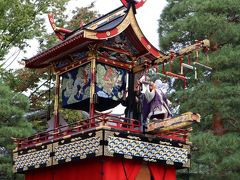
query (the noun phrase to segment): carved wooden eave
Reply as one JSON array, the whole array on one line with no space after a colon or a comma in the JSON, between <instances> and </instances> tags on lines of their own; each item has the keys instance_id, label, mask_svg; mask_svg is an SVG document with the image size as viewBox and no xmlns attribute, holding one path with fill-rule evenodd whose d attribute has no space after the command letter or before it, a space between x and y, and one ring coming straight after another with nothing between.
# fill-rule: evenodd
<instances>
[{"instance_id":1,"label":"carved wooden eave","mask_svg":"<svg viewBox=\"0 0 240 180\"><path fill-rule=\"evenodd\" d=\"M47 67L68 57L72 55L70 54L79 51L77 52L87 51L89 46L95 44L99 48L104 48L118 53L122 55L126 55L131 61L126 64L129 70L133 70L135 67L140 66L142 67L144 63L141 61L146 60L150 62L150 63L160 58L163 58L164 54L156 49L146 38L142 32L138 24L134 13L132 7L127 8L123 6L105 15L66 35L66 39L49 49L40 53L33 57L25 61L25 66L29 68L43 68ZM124 34L129 40L131 45L136 49L138 53L134 54L124 49L120 49L113 47L104 45L104 43L124 33ZM120 67L122 62L121 62L115 65ZM111 64L111 57L108 63ZM138 64L136 62L139 60ZM99 55L100 56L104 58L103 56Z\"/></svg>"},{"instance_id":2,"label":"carved wooden eave","mask_svg":"<svg viewBox=\"0 0 240 180\"><path fill-rule=\"evenodd\" d=\"M121 33L127 29L130 25L133 30L135 34L134 34L141 43L141 45L145 47L148 52L149 53L153 55L154 57L159 58L163 56L164 56L164 54L157 50L146 38L142 32L138 24L132 8L129 8L128 12L123 19L116 27L106 30L100 30L98 31L90 29L85 29L84 32L84 37L90 39L101 40L105 40L113 37Z\"/></svg>"}]
</instances>

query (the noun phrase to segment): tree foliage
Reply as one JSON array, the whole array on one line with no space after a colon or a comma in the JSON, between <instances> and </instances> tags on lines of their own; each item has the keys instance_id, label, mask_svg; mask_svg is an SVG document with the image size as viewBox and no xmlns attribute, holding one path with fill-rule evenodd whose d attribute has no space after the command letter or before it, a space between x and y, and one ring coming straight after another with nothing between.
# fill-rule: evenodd
<instances>
[{"instance_id":1,"label":"tree foliage","mask_svg":"<svg viewBox=\"0 0 240 180\"><path fill-rule=\"evenodd\" d=\"M71 29L75 29L79 28L85 24L86 24L97 18L99 15L97 11L93 10L93 9L95 5L93 1L91 4L85 7L77 8L77 9L72 11L73 15L73 17L71 19L68 23L68 28Z\"/></svg>"},{"instance_id":2,"label":"tree foliage","mask_svg":"<svg viewBox=\"0 0 240 180\"><path fill-rule=\"evenodd\" d=\"M3 178L10 179L12 172L11 154L14 147L13 140L13 138L17 138L29 136L33 131L31 122L26 121L23 115L28 110L29 106L29 105L27 97L19 93L16 93L10 89L10 88L1 82L0 83L0 119L1 117L0 126L0 150L1 148L0 155L0 170L2 177L0 178Z\"/></svg>"},{"instance_id":3,"label":"tree foliage","mask_svg":"<svg viewBox=\"0 0 240 180\"><path fill-rule=\"evenodd\" d=\"M54 76L51 76L49 69L43 69L39 71L24 68L19 70L15 71L15 82L17 86L14 85L16 90L26 91L31 89L32 93L30 97L31 106L32 110L47 109L49 98L49 92L50 94L50 98L53 99L54 90L53 85L54 80ZM78 8L72 11L72 16L69 21L68 19L70 15L65 15L63 12L55 13L55 18L57 26L66 28L71 30L75 30L81 28L81 26L88 23L99 16L98 12L92 9L94 8L94 3L92 3L89 6L85 7ZM39 39L41 39L41 43L39 51L43 51L48 49L56 44L60 41L54 33L46 34ZM75 113L65 110L60 111L65 114L63 115L71 119L80 119L77 117L82 117L79 112ZM41 89L38 87L42 85ZM53 101L49 102L53 104ZM8 76L13 76L12 74ZM50 87L50 92L48 91ZM13 82L12 80L9 82ZM53 105L50 106L53 107Z\"/></svg>"},{"instance_id":4,"label":"tree foliage","mask_svg":"<svg viewBox=\"0 0 240 180\"><path fill-rule=\"evenodd\" d=\"M49 87L50 89L50 98L53 99L54 89L54 76L50 75L51 74L49 69L34 70L30 69L24 68L23 69L13 70L6 70L1 72L1 76L5 83L9 85L11 89L15 90L17 92L30 92L30 107L32 111L42 109L47 109L49 98ZM34 22L34 26L41 25L44 30L43 16L46 17L48 12L52 11L54 13L57 26L67 28L73 30L81 27L81 23L87 23L92 20L99 16L98 15L97 11L93 10L95 4L93 3L86 7L82 7L72 11L72 17L68 20L71 15L67 15L64 13L66 0L58 2L54 1L53 4L46 2L41 2L45 8L41 11L41 15L40 17L41 23L38 21ZM28 30L35 35L33 36L38 39L40 43L40 47L39 52L46 50L56 44L60 41L53 32L49 34L45 32L45 30L41 33L40 29L38 28L40 34L36 34L36 30L34 28ZM49 6L47 9L47 4Z\"/></svg>"},{"instance_id":5,"label":"tree foliage","mask_svg":"<svg viewBox=\"0 0 240 180\"><path fill-rule=\"evenodd\" d=\"M32 123L26 120L26 113L29 109L29 102L27 97L21 94L30 87L35 89L40 78L36 77L36 73L34 72L27 74L22 70L18 70L15 73L13 70L7 71L1 68L0 80L0 134L0 179L12 179L12 170L11 155L14 147L12 138L26 137L33 133ZM50 11L59 12L64 11L66 3L70 0L63 0L59 1L51 0L45 1L47 0L7 0L9 1L0 0L0 53L1 67L9 60L6 56L12 48L17 48L20 50L25 50L25 48L29 46L29 40L35 38L41 40L39 37L41 37L46 34L45 20L43 14L46 14Z\"/></svg>"},{"instance_id":6,"label":"tree foliage","mask_svg":"<svg viewBox=\"0 0 240 180\"><path fill-rule=\"evenodd\" d=\"M32 124L33 128L37 131L41 131L47 129L47 122L53 114L54 87L54 83L55 79L52 72L48 68L37 70L22 68L23 69L11 70L1 70L0 75L5 84L9 86L12 90L16 92L28 94L30 108L29 109L31 115L25 116ZM34 19L38 21L32 21L34 27L30 29L26 29L25 31L31 31L34 37L39 40L40 45L39 52L43 51L55 45L60 41L53 32L48 34L44 29L43 17L47 17L47 13L51 11L54 13L57 26L67 28L73 30L77 29L81 27L81 23L87 23L97 17L98 17L98 13L94 10L94 3L92 3L86 7L78 8L72 12L72 15L64 13L66 0L59 2L54 1L53 4L46 2L41 2L44 8L41 12L37 12L42 16L37 15ZM62 109L60 112L63 114L64 118L68 120L68 123L71 123L77 120L84 118L84 114L78 111L71 111ZM39 25L38 32L35 28ZM28 42L25 38L22 41ZM27 22L31 20L26 19Z\"/></svg>"},{"instance_id":7,"label":"tree foliage","mask_svg":"<svg viewBox=\"0 0 240 180\"><path fill-rule=\"evenodd\" d=\"M173 97L179 99L181 103L181 112L191 111L200 113L202 117L202 121L200 127L195 127L195 133L191 138L197 150L193 152L193 162L192 171L198 173L198 178L207 179L212 178L221 179L223 178L234 179L239 176L239 142L238 143L240 128L240 114L239 110L240 104L240 81L239 77L240 73L240 61L239 57L240 39L240 4L235 0L217 0L213 1L209 0L182 0L178 1L172 0L168 0L168 4L160 18L159 25L160 42L161 46L164 50L172 48L177 49L195 41L196 40L209 39L211 44L209 56L211 61L207 64L213 68L212 72L208 72L203 68L198 68L199 77L197 81L193 80L188 81L188 89L184 91L180 89ZM206 65L205 58L203 54L200 58L201 62Z\"/></svg>"},{"instance_id":8,"label":"tree foliage","mask_svg":"<svg viewBox=\"0 0 240 180\"><path fill-rule=\"evenodd\" d=\"M78 29L82 27L84 25L88 23L93 20L99 16L98 12L93 9L95 6L94 2L91 3L91 4L85 7L76 8L75 10L72 10L71 14L66 15L63 13L57 13L53 14L55 15L56 24L58 27L62 27L73 31ZM41 37L41 42L40 51L45 50L51 47L60 41L54 33L50 33L52 34L48 34L45 36ZM70 19L70 20L67 19L71 18Z\"/></svg>"},{"instance_id":9,"label":"tree foliage","mask_svg":"<svg viewBox=\"0 0 240 180\"><path fill-rule=\"evenodd\" d=\"M237 0L217 0L213 1L209 0L193 0L195 1L187 0L182 0L178 1L172 0L168 0L168 6L164 10L161 16L159 29L160 37L165 37L161 39L160 44L162 48L167 49L171 46L179 44L183 44L187 42L193 42L197 39L201 39L208 38L211 42L212 46L221 46L227 44L231 44L238 45L240 36L239 35L240 10L240 6Z\"/></svg>"},{"instance_id":10,"label":"tree foliage","mask_svg":"<svg viewBox=\"0 0 240 180\"><path fill-rule=\"evenodd\" d=\"M23 49L29 45L27 41L37 37L43 36L41 35L47 31L44 24L44 18L43 14L45 14L49 11L57 11L55 12L63 11L65 3L69 0L63 0L59 1L51 0L45 1L47 0L31 0L33 1L25 0L10 0L6 1L2 0L0 2L0 34L1 32L0 41L0 59L3 60L4 55L6 55L12 47L17 47Z\"/></svg>"}]
</instances>

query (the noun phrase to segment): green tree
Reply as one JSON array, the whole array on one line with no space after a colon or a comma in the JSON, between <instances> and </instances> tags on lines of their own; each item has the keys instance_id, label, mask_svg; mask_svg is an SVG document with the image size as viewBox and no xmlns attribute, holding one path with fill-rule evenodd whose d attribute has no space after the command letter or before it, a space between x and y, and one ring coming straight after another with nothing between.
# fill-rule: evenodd
<instances>
[{"instance_id":1,"label":"green tree","mask_svg":"<svg viewBox=\"0 0 240 180\"><path fill-rule=\"evenodd\" d=\"M26 91L26 85L20 84L25 81L21 77L30 77L21 72L19 78L13 71L8 72L1 67L7 63L10 60L5 58L12 48L18 48L20 51L29 46L29 40L40 37L46 34L45 22L43 14L47 14L48 11L52 11L57 12L64 11L65 5L69 0L63 0L59 1L51 0L31 0L33 1L25 0L12 0L6 1L2 0L0 4L0 69L1 74L0 76L0 151L0 179L11 179L12 175L12 171L11 156L14 145L12 139L13 138L28 136L33 133L32 123L25 120L26 112L29 108L28 98L20 93L25 89ZM37 85L34 83L33 87ZM13 74L9 73L13 72Z\"/></svg>"},{"instance_id":2,"label":"green tree","mask_svg":"<svg viewBox=\"0 0 240 180\"><path fill-rule=\"evenodd\" d=\"M51 0L35 0L31 1L27 0L10 0L6 1L0 1L0 34L1 32L0 39L0 59L4 61L4 57L12 47L17 47L22 50L29 45L27 40L30 40L34 38L42 36L42 34L46 32L46 29L44 23L44 18L43 14L45 14L49 11L53 11L58 12L64 10L64 5L70 0L63 0L59 1Z\"/></svg>"},{"instance_id":3,"label":"green tree","mask_svg":"<svg viewBox=\"0 0 240 180\"><path fill-rule=\"evenodd\" d=\"M66 29L73 30L73 31L80 28L84 25L99 17L99 16L98 12L93 9L95 6L94 2L93 2L88 5L89 6L77 8L70 13L72 14L67 15L62 14L64 13L56 13L54 14L54 18L56 21L56 25L59 27L68 28ZM60 41L54 33L50 33L52 34L46 34L45 36L41 37L41 43L40 50L46 50L54 45L58 42ZM70 18L68 17L71 16L70 20L65 20Z\"/></svg>"},{"instance_id":4,"label":"green tree","mask_svg":"<svg viewBox=\"0 0 240 180\"><path fill-rule=\"evenodd\" d=\"M16 92L28 92L29 96L30 104L30 112L36 112L37 116L26 116L31 119L35 129L40 130L46 129L46 121L50 118L49 115L52 115L53 108L54 90L54 76L50 73L49 69L34 70L26 68L14 70L6 70L1 72L1 77L6 84L12 89ZM58 9L50 10L54 13L57 26L67 28L73 30L81 27L81 23L87 23L99 16L97 11L93 10L94 6L94 2L89 5L90 6L78 8L72 12L70 20L66 20L71 14L66 15ZM46 34L48 33L43 33L36 37L40 43L40 47L39 51L44 51L58 43L60 41L54 33ZM77 112L72 112L65 110L61 110L61 113L63 113L65 118L70 119L70 122L78 120L82 117L85 117L81 113ZM47 12L45 12L44 16L47 16ZM39 113L41 114L41 118L39 118ZM64 9L63 5L61 9L65 10ZM45 118L43 117L45 113Z\"/></svg>"},{"instance_id":5,"label":"green tree","mask_svg":"<svg viewBox=\"0 0 240 180\"><path fill-rule=\"evenodd\" d=\"M92 9L96 6L95 5L93 1L91 4L85 7L78 8L71 13L73 13L73 17L71 19L68 23L68 28L72 29L76 29L82 26L83 25L88 23L95 19L99 16L98 12Z\"/></svg>"},{"instance_id":6,"label":"green tree","mask_svg":"<svg viewBox=\"0 0 240 180\"><path fill-rule=\"evenodd\" d=\"M184 92L180 89L175 96L181 101L181 112L190 111L201 113L202 121L200 127L196 126L191 138L195 147L193 153L192 160L193 164L190 172L197 173L197 176L193 176L193 179L238 179L240 170L240 155L239 151L240 145L240 140L239 136L240 128L240 113L239 109L240 105L240 57L240 15L240 3L236 0L217 0L213 1L209 0L168 0L168 5L164 10L160 18L159 25L160 42L162 49L166 50L171 48L178 49L190 43L193 43L195 39L201 40L206 38L210 40L211 44L210 49L210 60L209 64L213 69L210 73L203 69L197 69L201 72L198 81L190 81L188 89Z\"/></svg>"},{"instance_id":7,"label":"green tree","mask_svg":"<svg viewBox=\"0 0 240 180\"><path fill-rule=\"evenodd\" d=\"M42 37L46 37L48 33L45 26L45 19L47 16L48 12L53 12L62 15L65 10L66 3L71 0L63 0L59 1L51 0L31 0L33 1L25 0L10 0L8 1L0 1L0 61L0 65L1 79L13 90L17 92L23 92L29 89L35 90L39 84L39 81L48 76L43 74L43 72L29 71L24 69L16 70L5 70L7 69L2 67L7 64L11 64L6 56L12 53L10 50L13 48L17 48L20 51L26 51L26 47L29 47L30 40L34 39L39 40L40 45L43 42ZM32 95L33 100L36 99L35 95ZM36 105L32 100L31 105ZM42 75L41 79L39 75ZM13 52L13 56L15 55Z\"/></svg>"},{"instance_id":8,"label":"green tree","mask_svg":"<svg viewBox=\"0 0 240 180\"><path fill-rule=\"evenodd\" d=\"M11 179L12 173L12 162L11 158L12 150L14 149L13 138L17 138L29 136L33 131L31 122L26 121L24 117L25 112L29 109L29 105L27 97L19 93L16 93L7 86L0 81L0 119L1 117L0 124L0 175L1 179Z\"/></svg>"},{"instance_id":9,"label":"green tree","mask_svg":"<svg viewBox=\"0 0 240 180\"><path fill-rule=\"evenodd\" d=\"M38 71L30 69L25 68L16 71L15 76L10 72L5 77L10 80L9 82L12 88L16 89L18 91L23 91L30 90L33 92L30 97L30 106L33 111L41 109L48 109L49 103L48 105L49 96L50 92L50 98L53 99L54 92L54 88L51 88L49 93L49 82L54 82L54 76L51 76L52 80L49 80L50 76L48 68ZM83 7L77 9L72 11L72 19L64 21L69 15L65 15L62 13L55 13L56 26L61 27L73 30L79 29L83 25L88 23L100 15L94 9L94 3L90 3L90 5ZM44 51L58 43L60 41L54 33L46 34L40 38L41 40L40 51ZM69 120L69 122L80 120L81 117L85 117L78 111L70 111L62 108L61 113L63 113L65 118ZM51 100L51 105L51 110L53 110L53 101ZM43 86L45 88L39 88L39 84ZM51 83L51 87L55 86ZM46 122L42 123L46 125Z\"/></svg>"}]
</instances>

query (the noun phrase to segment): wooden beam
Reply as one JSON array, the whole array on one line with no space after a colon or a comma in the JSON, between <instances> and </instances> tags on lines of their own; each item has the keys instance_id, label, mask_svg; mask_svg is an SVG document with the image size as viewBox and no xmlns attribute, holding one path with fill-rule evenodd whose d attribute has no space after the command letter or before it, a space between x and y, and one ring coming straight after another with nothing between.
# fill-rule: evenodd
<instances>
[{"instance_id":1,"label":"wooden beam","mask_svg":"<svg viewBox=\"0 0 240 180\"><path fill-rule=\"evenodd\" d=\"M197 65L202 67L206 69L211 71L212 69L212 68L203 64L197 62L193 62L194 65Z\"/></svg>"},{"instance_id":2,"label":"wooden beam","mask_svg":"<svg viewBox=\"0 0 240 180\"><path fill-rule=\"evenodd\" d=\"M170 72L169 73L168 71L164 73L169 76L176 77L182 80L186 80L186 76L178 74L177 74Z\"/></svg>"},{"instance_id":3,"label":"wooden beam","mask_svg":"<svg viewBox=\"0 0 240 180\"><path fill-rule=\"evenodd\" d=\"M107 57L100 55L98 55L97 61L100 62L104 63L105 64L112 65L110 66L115 66L120 68L125 69L129 71L131 71L132 67L132 63L125 62L121 62Z\"/></svg>"},{"instance_id":4,"label":"wooden beam","mask_svg":"<svg viewBox=\"0 0 240 180\"><path fill-rule=\"evenodd\" d=\"M157 122L149 123L147 128L147 132L161 133L162 132L173 130L175 130L179 128L187 127L191 125L195 122L199 123L201 118L202 117L198 114L196 114L191 112L187 112L185 113L180 115L176 117L164 119L165 120L159 120L159 122Z\"/></svg>"},{"instance_id":5,"label":"wooden beam","mask_svg":"<svg viewBox=\"0 0 240 180\"><path fill-rule=\"evenodd\" d=\"M182 76L184 73L183 72L183 68L186 68L194 71L195 77L196 80L197 78L197 68L188 64L182 63L181 66L181 72Z\"/></svg>"},{"instance_id":6,"label":"wooden beam","mask_svg":"<svg viewBox=\"0 0 240 180\"><path fill-rule=\"evenodd\" d=\"M133 56L129 51L121 49L122 48L111 47L113 46L102 46L100 47L106 49L117 52L118 53L124 54L131 57Z\"/></svg>"}]
</instances>

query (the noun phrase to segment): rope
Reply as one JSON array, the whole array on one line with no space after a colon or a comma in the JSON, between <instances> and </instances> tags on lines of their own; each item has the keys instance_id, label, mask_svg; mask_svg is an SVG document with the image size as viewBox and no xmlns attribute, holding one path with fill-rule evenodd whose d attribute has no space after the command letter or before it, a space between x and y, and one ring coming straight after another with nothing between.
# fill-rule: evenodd
<instances>
[{"instance_id":1,"label":"rope","mask_svg":"<svg viewBox=\"0 0 240 180\"><path fill-rule=\"evenodd\" d=\"M30 99L33 95L33 94L39 90L42 86L46 84L49 80L47 80L44 82L39 86L30 94L28 98Z\"/></svg>"},{"instance_id":2,"label":"rope","mask_svg":"<svg viewBox=\"0 0 240 180\"><path fill-rule=\"evenodd\" d=\"M4 69L5 70L16 60L20 53L20 48L17 53L17 54L13 59ZM6 61L3 63L6 64L4 63L8 61L9 59ZM11 56L12 58L15 54L15 52L13 56Z\"/></svg>"}]
</instances>

